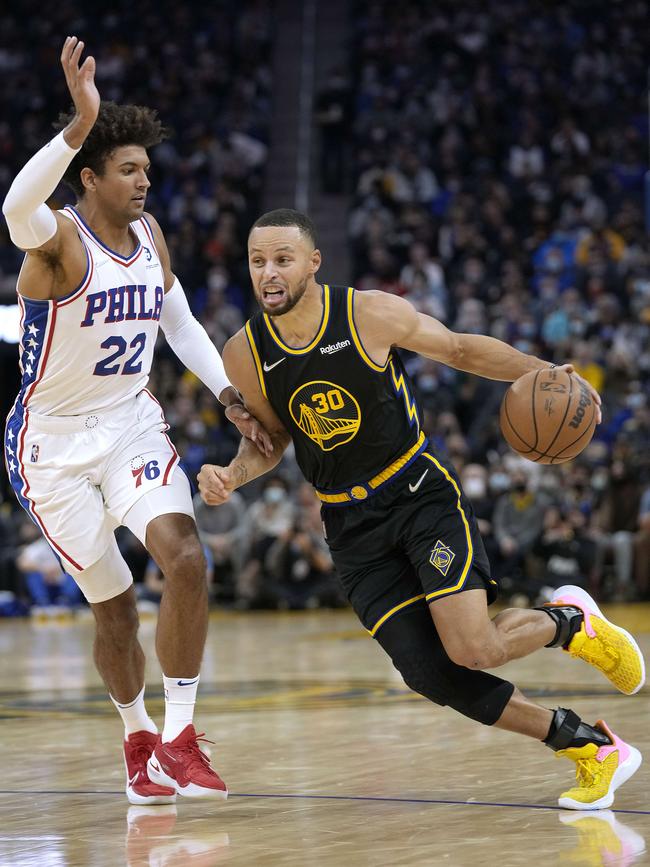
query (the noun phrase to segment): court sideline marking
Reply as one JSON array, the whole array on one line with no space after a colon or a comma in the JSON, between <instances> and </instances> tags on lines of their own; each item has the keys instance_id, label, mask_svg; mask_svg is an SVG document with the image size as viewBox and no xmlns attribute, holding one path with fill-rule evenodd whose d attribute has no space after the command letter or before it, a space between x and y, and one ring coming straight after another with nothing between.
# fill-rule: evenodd
<instances>
[{"instance_id":1,"label":"court sideline marking","mask_svg":"<svg viewBox=\"0 0 650 867\"><path fill-rule=\"evenodd\" d=\"M229 792L229 798L292 799L307 800L346 801L363 801L414 804L453 805L475 807L496 807L526 809L549 810L570 814L576 811L567 810L551 805L452 800L436 799L343 795L315 795L284 793L237 793ZM0 790L0 796L5 795L123 795L123 790L116 791L98 790ZM650 810L614 809L610 812L632 815L650 815ZM596 818L600 811L592 811Z\"/></svg>"}]
</instances>

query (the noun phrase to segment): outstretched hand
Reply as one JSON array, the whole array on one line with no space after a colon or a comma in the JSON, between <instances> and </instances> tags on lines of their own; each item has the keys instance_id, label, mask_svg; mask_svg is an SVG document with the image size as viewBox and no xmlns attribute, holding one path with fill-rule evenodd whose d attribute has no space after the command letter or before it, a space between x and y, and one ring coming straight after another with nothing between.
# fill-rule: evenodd
<instances>
[{"instance_id":1,"label":"outstretched hand","mask_svg":"<svg viewBox=\"0 0 650 867\"><path fill-rule=\"evenodd\" d=\"M600 396L594 387L586 380L578 374L576 372L572 364L568 363L562 365L558 365L557 369L563 370L569 374L573 374L584 386L587 390L596 407L596 423L599 424L602 420L602 413L601 408L602 402Z\"/></svg>"},{"instance_id":2,"label":"outstretched hand","mask_svg":"<svg viewBox=\"0 0 650 867\"><path fill-rule=\"evenodd\" d=\"M94 80L96 67L94 56L88 56L80 66L80 60L85 44L75 36L70 36L65 39L61 54L61 63L65 76L67 85L77 113L80 118L93 125L98 115L101 99Z\"/></svg>"}]
</instances>

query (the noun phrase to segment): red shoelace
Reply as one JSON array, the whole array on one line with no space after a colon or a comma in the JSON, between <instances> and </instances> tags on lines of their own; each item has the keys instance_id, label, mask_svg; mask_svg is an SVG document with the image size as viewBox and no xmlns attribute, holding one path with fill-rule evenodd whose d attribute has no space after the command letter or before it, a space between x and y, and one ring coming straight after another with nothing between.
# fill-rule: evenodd
<instances>
[{"instance_id":1,"label":"red shoelace","mask_svg":"<svg viewBox=\"0 0 650 867\"><path fill-rule=\"evenodd\" d=\"M139 768L144 768L152 752L150 745L136 743L132 745L127 742L127 749L129 762Z\"/></svg>"},{"instance_id":2,"label":"red shoelace","mask_svg":"<svg viewBox=\"0 0 650 867\"><path fill-rule=\"evenodd\" d=\"M199 741L207 743L213 744L216 743L204 737L204 733L200 733L183 746L174 747L188 755L190 760L188 764L188 768L196 767L207 768L211 770L210 759L201 749L198 743Z\"/></svg>"}]
</instances>

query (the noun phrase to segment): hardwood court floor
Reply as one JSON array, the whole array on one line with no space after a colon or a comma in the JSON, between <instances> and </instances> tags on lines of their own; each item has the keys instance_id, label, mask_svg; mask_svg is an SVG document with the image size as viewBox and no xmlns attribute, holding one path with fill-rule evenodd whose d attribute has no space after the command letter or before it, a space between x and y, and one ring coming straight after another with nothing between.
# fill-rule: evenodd
<instances>
[{"instance_id":1,"label":"hardwood court floor","mask_svg":"<svg viewBox=\"0 0 650 867\"><path fill-rule=\"evenodd\" d=\"M384 656L347 611L300 614L226 614L213 616L199 694L198 727L214 740L213 760L232 791L227 803L180 800L176 807L130 808L124 797L120 721L107 699L91 661L92 624L86 622L37 624L26 621L0 621L0 768L0 864L45 867L188 867L282 865L289 867L399 867L403 865L449 865L453 867L540 865L650 865L644 842L650 838L650 765L646 764L618 794L614 810L589 816L556 809L556 796L572 782L573 766L533 741L479 726L408 692ZM597 672L557 651L544 650L501 671L547 706L571 706L589 721L602 717L650 757L650 692L647 687L636 697L619 696ZM148 656L148 706L159 723L162 717L162 690L153 654L154 620L143 620L142 637ZM650 605L608 609L613 619L635 632L646 654L650 656Z\"/></svg>"}]
</instances>

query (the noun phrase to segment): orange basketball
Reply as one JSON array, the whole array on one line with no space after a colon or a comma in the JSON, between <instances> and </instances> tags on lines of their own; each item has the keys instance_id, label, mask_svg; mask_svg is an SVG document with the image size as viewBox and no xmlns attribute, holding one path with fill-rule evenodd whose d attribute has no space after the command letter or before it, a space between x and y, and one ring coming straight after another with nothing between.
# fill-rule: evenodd
<instances>
[{"instance_id":1,"label":"orange basketball","mask_svg":"<svg viewBox=\"0 0 650 867\"><path fill-rule=\"evenodd\" d=\"M504 437L512 449L520 455L534 462L545 464L558 464L572 460L583 451L592 439L596 424L597 408L587 388L576 375L556 368L529 372L512 383L503 399L500 412L500 426Z\"/></svg>"}]
</instances>

